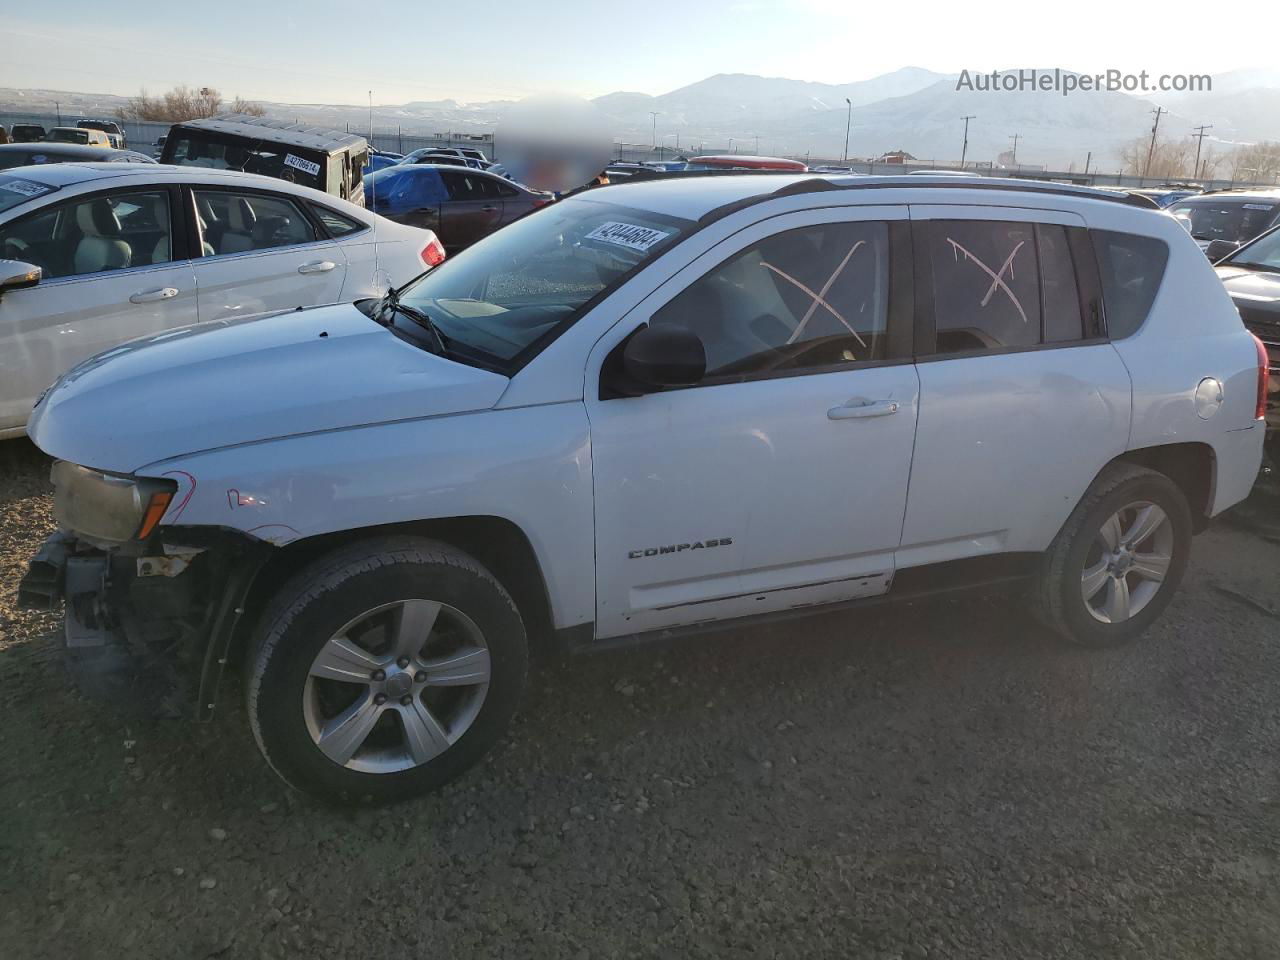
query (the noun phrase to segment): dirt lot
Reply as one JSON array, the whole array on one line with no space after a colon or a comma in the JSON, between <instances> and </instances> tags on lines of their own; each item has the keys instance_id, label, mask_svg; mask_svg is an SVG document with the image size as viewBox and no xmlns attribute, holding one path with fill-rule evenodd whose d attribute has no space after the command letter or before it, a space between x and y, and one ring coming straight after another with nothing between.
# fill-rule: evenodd
<instances>
[{"instance_id":1,"label":"dirt lot","mask_svg":"<svg viewBox=\"0 0 1280 960\"><path fill-rule=\"evenodd\" d=\"M289 794L260 762L234 697L211 726L128 721L75 695L59 669L55 618L15 611L14 590L22 566L50 525L46 462L26 443L0 444L0 952L5 958L504 957L1191 957L1270 958L1280 954L1280 577L1279 501L1260 498L1198 539L1189 581L1165 618L1140 645L1103 654L1065 650L1008 603L975 600L815 619L671 646L573 659L538 673L511 737L485 764L441 795L392 809L337 812Z\"/></svg>"}]
</instances>

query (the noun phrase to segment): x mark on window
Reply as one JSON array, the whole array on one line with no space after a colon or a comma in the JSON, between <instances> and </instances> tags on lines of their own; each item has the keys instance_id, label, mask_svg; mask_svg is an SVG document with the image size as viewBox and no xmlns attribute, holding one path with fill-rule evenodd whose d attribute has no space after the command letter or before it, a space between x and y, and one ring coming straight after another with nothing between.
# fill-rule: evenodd
<instances>
[{"instance_id":1,"label":"x mark on window","mask_svg":"<svg viewBox=\"0 0 1280 960\"><path fill-rule=\"evenodd\" d=\"M761 265L797 287L811 298L812 302L800 322L787 340L787 345L793 344L803 333L811 317L820 306L826 309L847 329L863 348L867 347L866 343L853 327L825 298L829 290L854 254L867 241L859 240L851 248L823 285L820 291L816 293L796 278L767 262L762 260Z\"/></svg>"},{"instance_id":2,"label":"x mark on window","mask_svg":"<svg viewBox=\"0 0 1280 960\"><path fill-rule=\"evenodd\" d=\"M1001 289L1006 293L1021 317L1024 324L1030 322L1018 298L1004 280L1004 276L1007 270L1010 277L1015 276L1012 266L1017 254L1026 241L1018 241L998 271L993 271L979 258L949 236L946 241L953 247L953 253L958 260L960 253L991 278L991 284L980 302L981 307L987 306L996 290Z\"/></svg>"}]
</instances>

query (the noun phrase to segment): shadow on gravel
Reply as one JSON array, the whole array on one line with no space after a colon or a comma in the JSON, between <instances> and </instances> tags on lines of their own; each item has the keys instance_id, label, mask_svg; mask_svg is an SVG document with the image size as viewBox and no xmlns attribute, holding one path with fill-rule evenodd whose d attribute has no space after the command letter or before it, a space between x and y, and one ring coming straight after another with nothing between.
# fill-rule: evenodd
<instances>
[{"instance_id":1,"label":"shadow on gravel","mask_svg":"<svg viewBox=\"0 0 1280 960\"><path fill-rule=\"evenodd\" d=\"M337 810L285 791L258 757L233 688L212 725L127 720L77 697L57 667L54 617L1 620L0 667L0 944L22 944L22 957L524 957L1269 957L1280 943L1279 783L1270 759L1279 730L1280 654L1273 621L1211 588L1258 570L1242 590L1279 609L1278 547L1253 534L1259 520L1244 513L1200 538L1186 588L1147 639L1121 650L1088 653L1060 645L1006 599L970 599L848 613L545 664L531 678L525 704L506 742L476 770L438 795L393 808ZM0 494L6 537L20 514L36 517L13 537L32 550L48 524L43 461L30 447L11 453L19 473ZM0 617L11 618L14 561L6 551Z\"/></svg>"}]
</instances>

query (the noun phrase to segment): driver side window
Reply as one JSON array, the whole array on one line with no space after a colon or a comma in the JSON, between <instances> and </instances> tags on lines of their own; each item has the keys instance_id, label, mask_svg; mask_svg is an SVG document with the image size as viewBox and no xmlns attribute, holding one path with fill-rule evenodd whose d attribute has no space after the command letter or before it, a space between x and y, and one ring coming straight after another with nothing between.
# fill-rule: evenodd
<instances>
[{"instance_id":1,"label":"driver side window","mask_svg":"<svg viewBox=\"0 0 1280 960\"><path fill-rule=\"evenodd\" d=\"M886 324L889 281L889 226L883 222L844 222L809 226L778 233L744 249L702 276L654 314L651 323L683 326L701 337L707 356L707 378L736 377L827 367L883 359L887 354Z\"/></svg>"}]
</instances>

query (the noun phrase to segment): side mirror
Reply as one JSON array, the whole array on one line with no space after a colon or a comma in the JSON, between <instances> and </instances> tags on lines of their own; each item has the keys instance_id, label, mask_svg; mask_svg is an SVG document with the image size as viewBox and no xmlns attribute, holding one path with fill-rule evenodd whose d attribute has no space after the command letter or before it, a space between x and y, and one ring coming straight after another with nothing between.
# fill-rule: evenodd
<instances>
[{"instance_id":1,"label":"side mirror","mask_svg":"<svg viewBox=\"0 0 1280 960\"><path fill-rule=\"evenodd\" d=\"M682 327L663 325L642 327L627 340L623 353L623 370L628 378L648 389L693 385L701 381L706 371L706 357L704 345L696 334Z\"/></svg>"},{"instance_id":2,"label":"side mirror","mask_svg":"<svg viewBox=\"0 0 1280 960\"><path fill-rule=\"evenodd\" d=\"M1241 244L1236 243L1232 241L1223 239L1217 239L1210 242L1205 251L1206 255L1211 262L1215 263L1230 255L1240 248Z\"/></svg>"},{"instance_id":3,"label":"side mirror","mask_svg":"<svg viewBox=\"0 0 1280 960\"><path fill-rule=\"evenodd\" d=\"M13 260L0 260L0 296L10 291L34 287L41 281L42 269L29 263Z\"/></svg>"}]
</instances>

